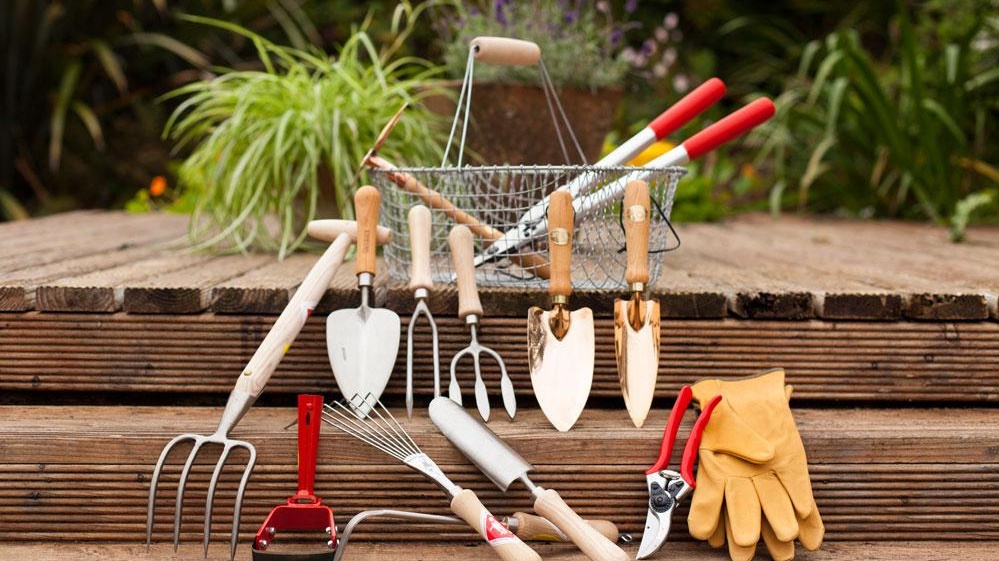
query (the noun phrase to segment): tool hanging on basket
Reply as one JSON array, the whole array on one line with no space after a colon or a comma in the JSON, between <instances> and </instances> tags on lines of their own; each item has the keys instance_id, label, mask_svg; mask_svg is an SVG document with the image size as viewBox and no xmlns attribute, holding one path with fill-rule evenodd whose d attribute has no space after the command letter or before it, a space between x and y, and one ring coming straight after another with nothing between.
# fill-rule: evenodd
<instances>
[{"instance_id":1,"label":"tool hanging on basket","mask_svg":"<svg viewBox=\"0 0 999 561\"><path fill-rule=\"evenodd\" d=\"M548 219L552 225L549 237L549 251L552 275L548 286L553 308L549 311L536 306L529 308L527 326L529 365L532 386L540 407L551 423L560 431L569 431L584 409L589 394L593 375L595 344L593 314L588 307L569 312L568 299L572 292L570 265L574 233L573 203L569 194L563 190L552 193Z\"/></svg>"},{"instance_id":2,"label":"tool hanging on basket","mask_svg":"<svg viewBox=\"0 0 999 561\"><path fill-rule=\"evenodd\" d=\"M564 533L593 561L625 561L629 556L612 541L588 524L566 504L556 491L535 485L527 475L533 467L486 426L474 418L463 408L446 398L434 398L429 408L430 418L440 431L500 489L506 491L514 480L520 480L534 496L534 511L551 522Z\"/></svg>"},{"instance_id":3,"label":"tool hanging on basket","mask_svg":"<svg viewBox=\"0 0 999 561\"><path fill-rule=\"evenodd\" d=\"M614 305L615 354L619 379L627 410L634 425L639 428L644 424L652 402L658 372L660 328L660 309L658 300L642 300L649 279L648 264L649 223L651 209L648 187L644 181L632 181L626 186L623 203L623 221L626 234L627 268L625 276L632 296L626 300L616 299Z\"/></svg>"},{"instance_id":4,"label":"tool hanging on basket","mask_svg":"<svg viewBox=\"0 0 999 561\"><path fill-rule=\"evenodd\" d=\"M413 408L413 384L414 334L416 322L420 314L427 318L431 331L432 347L434 397L441 396L438 333L436 323L427 303L433 284L430 265L430 240L432 224L431 212L426 206L416 205L409 211L409 232L412 258L409 288L413 291L417 303L408 326L407 350L406 404L407 416L411 419Z\"/></svg>"},{"instance_id":5,"label":"tool hanging on basket","mask_svg":"<svg viewBox=\"0 0 999 561\"><path fill-rule=\"evenodd\" d=\"M298 490L287 502L272 509L256 533L252 551L254 561L282 560L309 561L331 561L337 542L333 511L315 495L314 489L323 400L322 395L298 395ZM320 551L309 553L296 553L292 555L269 551L277 534L284 532L321 532L328 537Z\"/></svg>"},{"instance_id":6,"label":"tool hanging on basket","mask_svg":"<svg viewBox=\"0 0 999 561\"><path fill-rule=\"evenodd\" d=\"M358 308L337 310L328 315L326 326L327 348L330 363L338 386L343 396L372 395L377 399L385 389L395 363L399 347L401 322L397 313L386 309L372 307L374 296L373 284L376 267L376 235L381 199L380 193L373 186L363 186L355 194L355 214L358 220L357 253L355 267L362 301Z\"/></svg>"},{"instance_id":7,"label":"tool hanging on basket","mask_svg":"<svg viewBox=\"0 0 999 561\"><path fill-rule=\"evenodd\" d=\"M467 347L456 354L451 363L450 374L449 397L461 406L461 394L456 375L456 367L461 357L471 354L475 376L475 387L476 405L481 417L488 421L490 414L488 394L481 374L480 355L484 352L495 359L500 369L501 377L501 389L504 407L509 417L513 419L516 413L516 400L513 385L502 358L496 351L479 343L477 336L477 327L483 312L481 303L479 299L472 260L474 252L474 240L472 232L465 225L457 225L450 231L449 240L453 266L457 274L459 317L465 320L470 329L471 341Z\"/></svg>"},{"instance_id":8,"label":"tool hanging on basket","mask_svg":"<svg viewBox=\"0 0 999 561\"><path fill-rule=\"evenodd\" d=\"M761 98L736 111L694 135L662 156L627 174L585 195L574 199L575 212L578 216L583 217L595 212L619 199L628 183L637 180L648 180L651 170L683 165L743 134L772 117L775 111L773 102L766 98ZM542 236L548 231L548 223L543 215L531 223L527 221L535 215L530 211L518 222L518 226L505 232L502 238L495 241L475 260L477 266L494 259L518 251L521 247ZM547 206L550 202L547 197L537 205ZM598 181L590 184L597 185Z\"/></svg>"},{"instance_id":9,"label":"tool hanging on basket","mask_svg":"<svg viewBox=\"0 0 999 561\"><path fill-rule=\"evenodd\" d=\"M712 413L723 397L717 396L706 404L693 426L682 454L680 472L667 469L669 464L680 423L692 399L692 390L690 386L683 386L675 402L667 421L656 462L645 472L649 501L645 528L636 559L640 560L649 557L658 551L666 541L671 527L671 517L678 504L695 489L694 467L702 435Z\"/></svg>"},{"instance_id":10,"label":"tool hanging on basket","mask_svg":"<svg viewBox=\"0 0 999 561\"><path fill-rule=\"evenodd\" d=\"M507 561L540 561L541 557L504 526L483 506L473 491L462 488L449 479L432 459L425 454L385 407L372 395L354 396L347 400L324 406L324 421L351 436L395 458L432 480L451 497L450 509L478 532L501 558ZM461 409L449 399L440 396L433 401L445 400Z\"/></svg>"},{"instance_id":11,"label":"tool hanging on basket","mask_svg":"<svg viewBox=\"0 0 999 561\"><path fill-rule=\"evenodd\" d=\"M146 540L147 546L151 544L158 481L168 455L179 442L191 441L193 446L184 464L177 487L174 521L174 546L179 545L184 493L188 477L198 453L208 444L221 445L222 451L211 477L207 493L204 524L204 549L206 557L210 538L213 501L223 466L230 454L237 449L245 449L249 456L236 493L230 544L230 558L234 557L237 543L242 499L256 459L256 448L249 442L230 438L229 434L250 408L258 396L262 393L267 382L326 290L343 259L351 242L350 233L340 232L329 247L313 266L244 369L229 397L216 430L212 435L182 434L173 439L164 447L154 468L149 491Z\"/></svg>"}]
</instances>

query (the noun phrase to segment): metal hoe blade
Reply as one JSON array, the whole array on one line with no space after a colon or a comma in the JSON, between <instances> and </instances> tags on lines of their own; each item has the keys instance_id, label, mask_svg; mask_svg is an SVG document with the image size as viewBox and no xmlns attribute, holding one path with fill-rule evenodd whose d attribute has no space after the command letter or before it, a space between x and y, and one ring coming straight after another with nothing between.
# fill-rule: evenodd
<instances>
[{"instance_id":1,"label":"metal hoe blade","mask_svg":"<svg viewBox=\"0 0 999 561\"><path fill-rule=\"evenodd\" d=\"M584 408L591 388L595 345L592 310L583 308L570 313L570 329L560 341L550 329L550 320L552 313L533 306L528 314L528 335L529 365L533 389L540 406L551 423L560 431L568 431L580 416Z\"/></svg>"},{"instance_id":2,"label":"metal hoe blade","mask_svg":"<svg viewBox=\"0 0 999 561\"><path fill-rule=\"evenodd\" d=\"M212 435L202 435L190 433L178 435L164 447L155 466L150 485L147 513L146 544L151 545L154 520L156 496L159 479L167 458L176 446L182 442L191 441L193 445L184 464L179 478L175 503L174 526L174 547L176 552L180 542L181 522L184 494L188 477L198 455L206 445L221 445L222 451L214 469L209 485L206 500L204 528L204 554L207 558L210 537L211 521L214 497L223 467L233 450L240 448L246 449L249 456L241 477L234 506L233 523L230 541L230 558L234 558L237 544L242 500L256 460L256 450L252 444L245 441L229 438L228 434L252 403L253 399L233 391L217 429Z\"/></svg>"}]
</instances>

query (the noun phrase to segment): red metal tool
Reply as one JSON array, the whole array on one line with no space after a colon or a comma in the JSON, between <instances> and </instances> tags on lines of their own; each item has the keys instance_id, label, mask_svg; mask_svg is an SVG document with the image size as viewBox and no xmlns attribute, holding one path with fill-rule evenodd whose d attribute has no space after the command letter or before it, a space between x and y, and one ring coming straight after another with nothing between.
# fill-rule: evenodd
<instances>
[{"instance_id":1,"label":"red metal tool","mask_svg":"<svg viewBox=\"0 0 999 561\"><path fill-rule=\"evenodd\" d=\"M670 414L664 432L658 457L655 463L645 472L649 494L649 502L646 526L636 558L640 560L649 557L659 550L666 541L670 530L672 513L678 504L695 489L694 467L702 435L713 411L722 398L718 395L706 405L695 422L683 451L679 472L667 469L682 418L692 400L692 389L688 386L683 386Z\"/></svg>"},{"instance_id":2,"label":"red metal tool","mask_svg":"<svg viewBox=\"0 0 999 561\"><path fill-rule=\"evenodd\" d=\"M256 534L253 547L254 559L274 558L274 554L266 552L278 532L321 532L330 536L323 551L314 554L296 555L295 559L309 559L317 561L321 559L332 559L337 540L332 509L322 503L322 499L314 494L314 488L323 399L320 395L304 395L298 395L298 491L283 504L272 509Z\"/></svg>"}]
</instances>

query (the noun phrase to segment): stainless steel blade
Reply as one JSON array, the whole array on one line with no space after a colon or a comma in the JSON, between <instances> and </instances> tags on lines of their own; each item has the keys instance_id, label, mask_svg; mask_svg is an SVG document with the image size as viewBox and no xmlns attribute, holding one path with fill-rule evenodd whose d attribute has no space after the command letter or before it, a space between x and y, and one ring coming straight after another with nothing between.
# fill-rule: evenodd
<instances>
[{"instance_id":1,"label":"stainless steel blade","mask_svg":"<svg viewBox=\"0 0 999 561\"><path fill-rule=\"evenodd\" d=\"M636 558L639 560L647 558L657 552L667 540L671 524L671 510L665 516L650 509L648 512L645 527L639 549Z\"/></svg>"},{"instance_id":2,"label":"stainless steel blade","mask_svg":"<svg viewBox=\"0 0 999 561\"><path fill-rule=\"evenodd\" d=\"M582 308L570 313L570 327L563 340L558 340L551 331L549 323L552 313L533 306L529 311L528 325L529 365L533 389L540 406L547 418L559 431L568 431L580 416L585 406L592 383L595 349L593 316L590 308Z\"/></svg>"},{"instance_id":3,"label":"stainless steel blade","mask_svg":"<svg viewBox=\"0 0 999 561\"><path fill-rule=\"evenodd\" d=\"M615 348L619 378L626 406L634 425L639 428L643 426L651 406L657 380L659 357L659 304L657 300L643 301L646 321L637 332L628 320L629 307L634 304L629 300L615 300Z\"/></svg>"},{"instance_id":4,"label":"stainless steel blade","mask_svg":"<svg viewBox=\"0 0 999 561\"><path fill-rule=\"evenodd\" d=\"M429 414L432 421L447 438L500 489L506 491L512 482L526 475L533 467L486 426L453 401L443 396L430 401Z\"/></svg>"},{"instance_id":5,"label":"stainless steel blade","mask_svg":"<svg viewBox=\"0 0 999 561\"><path fill-rule=\"evenodd\" d=\"M356 309L339 310L329 314L326 325L328 355L338 387L345 398L371 395L377 400L384 390L394 367L399 347L401 322L398 315L388 310L363 306ZM357 410L359 416L366 415L370 410L366 400Z\"/></svg>"}]
</instances>

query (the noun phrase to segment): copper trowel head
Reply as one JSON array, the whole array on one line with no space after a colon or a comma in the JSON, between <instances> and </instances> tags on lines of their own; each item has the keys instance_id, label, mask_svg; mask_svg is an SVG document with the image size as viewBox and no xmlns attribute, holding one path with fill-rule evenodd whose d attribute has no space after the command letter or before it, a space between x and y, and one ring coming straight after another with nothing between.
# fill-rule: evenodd
<instances>
[{"instance_id":1,"label":"copper trowel head","mask_svg":"<svg viewBox=\"0 0 999 561\"><path fill-rule=\"evenodd\" d=\"M639 330L635 330L629 319L630 307L636 305L635 301L616 299L614 309L615 349L619 378L626 406L632 421L636 427L642 427L650 409L655 389L658 371L660 320L660 309L658 300L641 300L638 305L644 306L644 321Z\"/></svg>"},{"instance_id":2,"label":"copper trowel head","mask_svg":"<svg viewBox=\"0 0 999 561\"><path fill-rule=\"evenodd\" d=\"M552 332L550 322L553 312L532 306L528 315L528 339L529 365L533 390L542 410L551 423L560 431L569 431L583 411L590 391L593 374L595 345L593 315L589 308L581 308L570 313L570 327L561 341Z\"/></svg>"}]
</instances>

